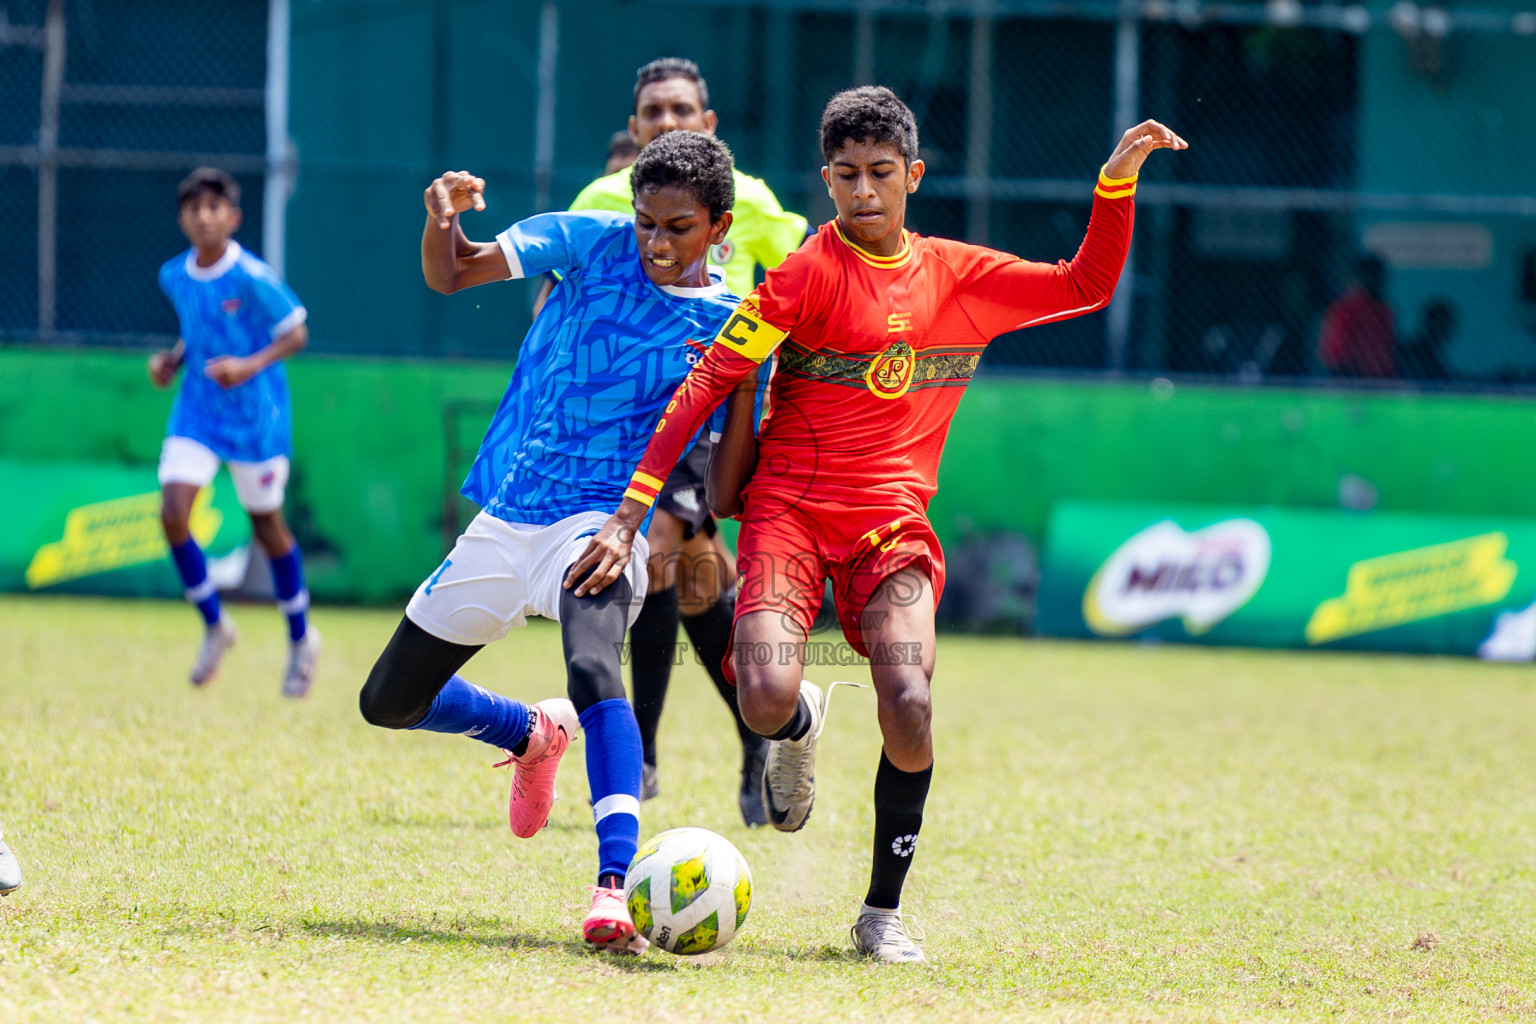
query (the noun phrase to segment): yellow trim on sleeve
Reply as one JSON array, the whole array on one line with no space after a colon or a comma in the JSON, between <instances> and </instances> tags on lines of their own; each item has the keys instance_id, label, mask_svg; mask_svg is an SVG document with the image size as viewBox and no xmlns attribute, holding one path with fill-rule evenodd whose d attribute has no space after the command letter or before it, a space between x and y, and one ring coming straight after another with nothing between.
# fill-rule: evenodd
<instances>
[{"instance_id":1,"label":"yellow trim on sleeve","mask_svg":"<svg viewBox=\"0 0 1536 1024\"><path fill-rule=\"evenodd\" d=\"M663 487L664 481L642 472L637 471L633 474L632 483L643 485L653 490L658 491Z\"/></svg>"},{"instance_id":2,"label":"yellow trim on sleeve","mask_svg":"<svg viewBox=\"0 0 1536 1024\"><path fill-rule=\"evenodd\" d=\"M755 304L749 300L742 301L716 338L714 342L756 363L761 363L767 359L788 334L760 318Z\"/></svg>"},{"instance_id":3,"label":"yellow trim on sleeve","mask_svg":"<svg viewBox=\"0 0 1536 1024\"><path fill-rule=\"evenodd\" d=\"M649 507L654 505L656 499L654 495L650 495L633 487L629 487L624 493L625 498L631 498Z\"/></svg>"},{"instance_id":4,"label":"yellow trim on sleeve","mask_svg":"<svg viewBox=\"0 0 1536 1024\"><path fill-rule=\"evenodd\" d=\"M1132 198L1135 194L1138 175L1116 179L1107 177L1102 167L1097 184L1094 191L1095 195L1108 199Z\"/></svg>"}]
</instances>

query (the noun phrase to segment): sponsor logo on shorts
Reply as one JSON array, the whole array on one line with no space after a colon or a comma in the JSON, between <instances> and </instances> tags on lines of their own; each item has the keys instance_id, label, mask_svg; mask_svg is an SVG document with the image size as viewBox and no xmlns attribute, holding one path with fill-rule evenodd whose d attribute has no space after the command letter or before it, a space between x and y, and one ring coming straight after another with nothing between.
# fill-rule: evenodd
<instances>
[{"instance_id":1,"label":"sponsor logo on shorts","mask_svg":"<svg viewBox=\"0 0 1536 1024\"><path fill-rule=\"evenodd\" d=\"M1102 636L1125 636L1169 618L1181 617L1189 635L1203 634L1247 604L1266 578L1271 558L1271 539L1262 525L1248 518L1225 520L1189 533L1172 521L1162 521L1132 536L1105 560L1088 585L1083 600L1083 616L1090 629Z\"/></svg>"}]
</instances>

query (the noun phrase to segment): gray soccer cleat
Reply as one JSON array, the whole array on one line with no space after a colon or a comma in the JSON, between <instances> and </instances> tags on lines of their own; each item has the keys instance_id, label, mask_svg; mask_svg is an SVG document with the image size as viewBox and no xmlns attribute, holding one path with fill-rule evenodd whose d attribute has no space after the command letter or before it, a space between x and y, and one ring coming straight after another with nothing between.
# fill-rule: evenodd
<instances>
[{"instance_id":1,"label":"gray soccer cleat","mask_svg":"<svg viewBox=\"0 0 1536 1024\"><path fill-rule=\"evenodd\" d=\"M322 643L320 633L310 624L302 640L290 645L290 654L282 685L283 696L291 698L301 698L307 695L312 683Z\"/></svg>"},{"instance_id":2,"label":"gray soccer cleat","mask_svg":"<svg viewBox=\"0 0 1536 1024\"><path fill-rule=\"evenodd\" d=\"M238 632L229 616L223 615L218 621L206 629L205 636L190 674L190 680L194 686L202 686L212 681L218 673L225 653L238 641Z\"/></svg>"},{"instance_id":3,"label":"gray soccer cleat","mask_svg":"<svg viewBox=\"0 0 1536 1024\"><path fill-rule=\"evenodd\" d=\"M21 887L23 880L22 872L18 861L6 844L0 838L0 896L7 896Z\"/></svg>"},{"instance_id":4,"label":"gray soccer cleat","mask_svg":"<svg viewBox=\"0 0 1536 1024\"><path fill-rule=\"evenodd\" d=\"M850 939L858 952L884 963L916 963L926 960L925 953L915 944L924 938L921 928L911 919L911 926L916 935L910 934L902 917L897 911L876 909L864 904L850 932Z\"/></svg>"},{"instance_id":5,"label":"gray soccer cleat","mask_svg":"<svg viewBox=\"0 0 1536 1024\"><path fill-rule=\"evenodd\" d=\"M803 827L813 808L815 796L815 755L817 742L825 724L826 711L832 690L839 686L864 686L856 683L832 682L825 693L808 680L801 680L800 696L809 707L812 721L810 728L800 740L778 740L770 743L762 778L762 793L769 820L778 831L797 832Z\"/></svg>"}]
</instances>

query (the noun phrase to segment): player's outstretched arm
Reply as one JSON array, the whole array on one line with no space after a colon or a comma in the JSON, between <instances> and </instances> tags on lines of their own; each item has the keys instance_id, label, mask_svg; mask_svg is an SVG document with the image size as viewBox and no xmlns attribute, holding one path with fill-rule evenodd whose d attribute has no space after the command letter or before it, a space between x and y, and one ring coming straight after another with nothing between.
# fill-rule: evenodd
<instances>
[{"instance_id":1,"label":"player's outstretched arm","mask_svg":"<svg viewBox=\"0 0 1536 1024\"><path fill-rule=\"evenodd\" d=\"M150 379L157 389L164 389L174 381L184 361L185 344L183 339L178 339L176 345L171 348L154 352L148 359L148 371Z\"/></svg>"},{"instance_id":2,"label":"player's outstretched arm","mask_svg":"<svg viewBox=\"0 0 1536 1024\"><path fill-rule=\"evenodd\" d=\"M1136 176L1149 155L1157 149L1167 149L1180 150L1188 148L1188 143L1165 126L1154 120L1149 119L1125 132L1104 168L1104 175L1111 179L1123 179Z\"/></svg>"},{"instance_id":3,"label":"player's outstretched arm","mask_svg":"<svg viewBox=\"0 0 1536 1024\"><path fill-rule=\"evenodd\" d=\"M758 445L753 423L757 383L756 377L752 375L738 384L728 400L726 422L720 438L711 451L706 471L706 503L715 518L729 518L739 515L744 509L743 491L755 470L758 457Z\"/></svg>"},{"instance_id":4,"label":"player's outstretched arm","mask_svg":"<svg viewBox=\"0 0 1536 1024\"><path fill-rule=\"evenodd\" d=\"M459 214L471 209L484 211L485 180L464 171L446 173L433 181L423 193L427 216L421 243L422 270L427 284L435 291L445 294L487 283L507 280L512 274L505 255L496 242L480 243L469 240L460 226Z\"/></svg>"}]
</instances>

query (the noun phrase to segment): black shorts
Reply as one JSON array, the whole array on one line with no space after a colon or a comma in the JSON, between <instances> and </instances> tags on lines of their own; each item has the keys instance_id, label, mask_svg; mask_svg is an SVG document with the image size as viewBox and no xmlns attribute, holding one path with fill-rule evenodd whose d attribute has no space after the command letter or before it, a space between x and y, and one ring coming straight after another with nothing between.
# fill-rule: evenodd
<instances>
[{"instance_id":1,"label":"black shorts","mask_svg":"<svg viewBox=\"0 0 1536 1024\"><path fill-rule=\"evenodd\" d=\"M669 475L658 494L654 508L666 510L684 523L684 539L691 539L701 531L706 537L713 537L718 529L708 510L705 485L705 474L712 443L706 438L701 438Z\"/></svg>"}]
</instances>

